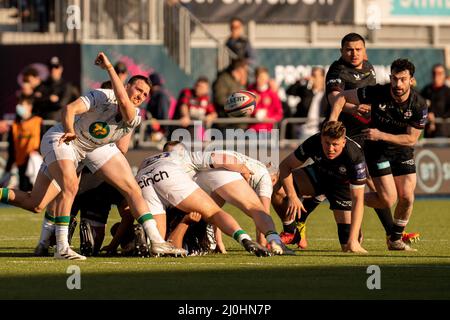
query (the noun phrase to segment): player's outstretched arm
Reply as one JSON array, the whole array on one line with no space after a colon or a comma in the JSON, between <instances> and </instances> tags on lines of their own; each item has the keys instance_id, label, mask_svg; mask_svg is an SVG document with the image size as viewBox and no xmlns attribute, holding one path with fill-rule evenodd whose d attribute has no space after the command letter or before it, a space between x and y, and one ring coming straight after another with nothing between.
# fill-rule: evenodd
<instances>
[{"instance_id":1,"label":"player's outstretched arm","mask_svg":"<svg viewBox=\"0 0 450 320\"><path fill-rule=\"evenodd\" d=\"M298 159L293 152L288 157L283 160L280 165L280 176L279 178L282 184L288 198L288 204L287 215L289 220L293 220L296 216L301 217L301 211L306 212L295 190L294 183L292 175L292 170L301 166L304 163Z\"/></svg>"},{"instance_id":2,"label":"player's outstretched arm","mask_svg":"<svg viewBox=\"0 0 450 320\"><path fill-rule=\"evenodd\" d=\"M360 245L359 240L359 233L361 228L364 210L364 184L360 185L351 185L351 195L352 203L351 218L351 222L349 238L346 248L346 252L361 253L367 253L367 251Z\"/></svg>"},{"instance_id":3,"label":"player's outstretched arm","mask_svg":"<svg viewBox=\"0 0 450 320\"><path fill-rule=\"evenodd\" d=\"M224 169L240 173L248 180L249 176L255 174L250 171L248 167L237 158L235 156L222 153L213 153L211 156L211 160L214 168L219 169Z\"/></svg>"},{"instance_id":4,"label":"player's outstretched arm","mask_svg":"<svg viewBox=\"0 0 450 320\"><path fill-rule=\"evenodd\" d=\"M106 55L101 51L97 56L95 63L97 65L108 72L116 98L118 103L119 109L123 118L124 122L130 123L135 117L136 113L134 104L130 100L123 84Z\"/></svg>"},{"instance_id":5,"label":"player's outstretched arm","mask_svg":"<svg viewBox=\"0 0 450 320\"><path fill-rule=\"evenodd\" d=\"M357 93L357 90L347 90L339 93L333 92L329 94L329 100L332 107L329 121L337 121L340 114L345 108L354 113L357 112L364 113L370 111L370 109L367 105L360 105L363 107L359 109L360 103ZM365 109L369 108L368 110Z\"/></svg>"},{"instance_id":6,"label":"player's outstretched arm","mask_svg":"<svg viewBox=\"0 0 450 320\"><path fill-rule=\"evenodd\" d=\"M59 143L67 143L77 138L76 137L74 127L75 115L83 113L87 111L85 103L79 97L78 99L64 107L62 110L62 122L64 129L64 135L60 137Z\"/></svg>"},{"instance_id":7,"label":"player's outstretched arm","mask_svg":"<svg viewBox=\"0 0 450 320\"><path fill-rule=\"evenodd\" d=\"M417 142L420 136L422 130L415 128L411 126L407 126L407 134L398 134L398 135L386 133L374 128L364 129L363 132L366 136L366 139L374 141L379 141L379 140L388 142L399 145L413 147Z\"/></svg>"},{"instance_id":8,"label":"player's outstretched arm","mask_svg":"<svg viewBox=\"0 0 450 320\"><path fill-rule=\"evenodd\" d=\"M197 212L192 212L188 214L187 213L180 222L171 233L168 238L169 242L170 240L174 246L178 248L183 248L183 240L186 233L190 225L194 223L198 223L201 219L201 214Z\"/></svg>"}]
</instances>

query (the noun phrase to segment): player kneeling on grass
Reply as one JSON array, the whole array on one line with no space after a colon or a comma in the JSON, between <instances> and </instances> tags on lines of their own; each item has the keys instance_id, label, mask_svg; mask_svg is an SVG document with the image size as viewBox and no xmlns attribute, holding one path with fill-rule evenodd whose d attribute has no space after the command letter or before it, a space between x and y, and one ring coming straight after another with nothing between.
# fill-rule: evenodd
<instances>
[{"instance_id":1,"label":"player kneeling on grass","mask_svg":"<svg viewBox=\"0 0 450 320\"><path fill-rule=\"evenodd\" d=\"M271 177L266 166L259 161L237 152L224 150L216 150L212 152L206 152L192 153L192 158L196 158L199 153L203 164L213 163L213 159L222 161L228 159L233 163L241 163L250 170L252 174L243 175L238 172L222 169L216 165L216 168L206 167L205 166L197 170L193 179L196 183L213 198L220 208L227 202L238 208L252 218L256 226L258 241L261 245L269 247L274 254L283 255L295 255L293 251L285 246L275 229L274 223L270 215L270 200L272 192L272 184ZM164 150L180 152L182 154L189 153L184 144L178 141L170 141L164 146ZM217 232L216 236L220 237Z\"/></svg>"},{"instance_id":2,"label":"player kneeling on grass","mask_svg":"<svg viewBox=\"0 0 450 320\"><path fill-rule=\"evenodd\" d=\"M278 208L283 207L288 221L293 220L296 216L300 216L305 210L298 196L309 193L301 189L303 181L299 179L297 168L310 158L314 160L316 165L316 178L330 204L330 209L333 210L338 229L339 240L343 251L362 253L368 252L360 245L359 236L364 210L364 188L366 181L366 165L363 152L357 143L345 136L346 130L341 122L334 121L325 123L320 133L309 138L280 163L280 178L284 191L280 194L279 184L275 189L272 201ZM310 194L315 192L310 190ZM284 221L286 217L281 217Z\"/></svg>"}]
</instances>

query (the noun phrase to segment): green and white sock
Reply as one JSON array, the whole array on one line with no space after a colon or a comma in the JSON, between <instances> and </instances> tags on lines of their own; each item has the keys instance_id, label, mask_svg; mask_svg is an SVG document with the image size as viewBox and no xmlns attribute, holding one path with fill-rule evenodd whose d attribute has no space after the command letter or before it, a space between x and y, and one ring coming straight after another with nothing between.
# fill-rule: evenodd
<instances>
[{"instance_id":1,"label":"green and white sock","mask_svg":"<svg viewBox=\"0 0 450 320\"><path fill-rule=\"evenodd\" d=\"M242 245L242 242L244 239L251 240L251 238L244 230L240 229L240 230L235 231L232 236L237 241Z\"/></svg>"},{"instance_id":2,"label":"green and white sock","mask_svg":"<svg viewBox=\"0 0 450 320\"><path fill-rule=\"evenodd\" d=\"M9 201L9 188L0 188L0 202L7 204Z\"/></svg>"},{"instance_id":3,"label":"green and white sock","mask_svg":"<svg viewBox=\"0 0 450 320\"><path fill-rule=\"evenodd\" d=\"M165 242L158 229L157 230L157 225L151 213L148 213L141 215L137 220L142 226L147 236L152 242L159 243Z\"/></svg>"},{"instance_id":4,"label":"green and white sock","mask_svg":"<svg viewBox=\"0 0 450 320\"><path fill-rule=\"evenodd\" d=\"M70 219L70 215L66 215L68 216L56 216L55 219L56 228L55 229L56 242L57 246L57 251L61 253L61 252L65 252L69 247L68 238L68 232Z\"/></svg>"},{"instance_id":5,"label":"green and white sock","mask_svg":"<svg viewBox=\"0 0 450 320\"><path fill-rule=\"evenodd\" d=\"M39 243L46 247L48 247L50 242L50 237L54 234L55 230L55 218L51 212L47 211L46 210L45 214L41 229L41 233Z\"/></svg>"}]
</instances>

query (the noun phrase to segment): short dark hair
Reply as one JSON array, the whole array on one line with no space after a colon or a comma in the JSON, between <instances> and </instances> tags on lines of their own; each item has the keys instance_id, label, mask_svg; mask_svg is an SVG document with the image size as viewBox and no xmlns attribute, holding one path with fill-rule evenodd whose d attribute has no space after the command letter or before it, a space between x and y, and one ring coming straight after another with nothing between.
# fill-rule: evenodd
<instances>
[{"instance_id":1,"label":"short dark hair","mask_svg":"<svg viewBox=\"0 0 450 320\"><path fill-rule=\"evenodd\" d=\"M18 104L24 103L24 102L29 104L32 105L33 105L34 100L31 96L27 96L22 94L18 98Z\"/></svg>"},{"instance_id":2,"label":"short dark hair","mask_svg":"<svg viewBox=\"0 0 450 320\"><path fill-rule=\"evenodd\" d=\"M208 77L204 76L199 76L201 77L198 77L195 83L197 84L201 82L205 82L205 83L209 84L209 80Z\"/></svg>"},{"instance_id":3,"label":"short dark hair","mask_svg":"<svg viewBox=\"0 0 450 320\"><path fill-rule=\"evenodd\" d=\"M242 67L247 67L248 65L247 60L245 59L234 59L230 65L230 71L233 71L238 69Z\"/></svg>"},{"instance_id":4,"label":"short dark hair","mask_svg":"<svg viewBox=\"0 0 450 320\"><path fill-rule=\"evenodd\" d=\"M151 88L152 85L148 78L148 77L141 75L134 75L136 76L132 76L128 81L127 84L132 85L137 81L140 80L144 81L147 85Z\"/></svg>"},{"instance_id":5,"label":"short dark hair","mask_svg":"<svg viewBox=\"0 0 450 320\"><path fill-rule=\"evenodd\" d=\"M39 73L36 68L31 67L26 68L23 72L22 75L24 78L28 76L39 77Z\"/></svg>"},{"instance_id":6,"label":"short dark hair","mask_svg":"<svg viewBox=\"0 0 450 320\"><path fill-rule=\"evenodd\" d=\"M260 66L255 69L255 77L258 77L261 73L265 73L269 74L269 72L268 68L267 68L263 66Z\"/></svg>"},{"instance_id":7,"label":"short dark hair","mask_svg":"<svg viewBox=\"0 0 450 320\"><path fill-rule=\"evenodd\" d=\"M415 67L413 63L407 59L399 58L401 59L397 59L391 63L391 74L401 72L407 70L409 71L411 77L413 77L415 72Z\"/></svg>"},{"instance_id":8,"label":"short dark hair","mask_svg":"<svg viewBox=\"0 0 450 320\"><path fill-rule=\"evenodd\" d=\"M173 147L183 143L181 141L173 140L171 141L169 141L165 143L163 147L163 151L166 152L168 151L169 147Z\"/></svg>"},{"instance_id":9,"label":"short dark hair","mask_svg":"<svg viewBox=\"0 0 450 320\"><path fill-rule=\"evenodd\" d=\"M115 64L114 68L116 72L116 73L120 74L118 73L127 73L128 71L126 64L120 61Z\"/></svg>"},{"instance_id":10,"label":"short dark hair","mask_svg":"<svg viewBox=\"0 0 450 320\"><path fill-rule=\"evenodd\" d=\"M341 137L345 137L346 133L346 129L343 123L339 121L329 121L325 123L324 124L321 131L321 135L324 136L329 137L333 139L340 139Z\"/></svg>"},{"instance_id":11,"label":"short dark hair","mask_svg":"<svg viewBox=\"0 0 450 320\"><path fill-rule=\"evenodd\" d=\"M432 68L432 72L434 72L436 68L443 68L444 70L444 74L447 75L447 70L445 66L443 66L445 65L441 63L437 63L433 65Z\"/></svg>"},{"instance_id":12,"label":"short dark hair","mask_svg":"<svg viewBox=\"0 0 450 320\"><path fill-rule=\"evenodd\" d=\"M360 34L356 33L349 33L342 38L341 43L341 48L343 48L345 44L345 43L349 42L362 41L365 47L365 40Z\"/></svg>"},{"instance_id":13,"label":"short dark hair","mask_svg":"<svg viewBox=\"0 0 450 320\"><path fill-rule=\"evenodd\" d=\"M100 88L103 89L113 89L112 84L110 80L106 81L105 81L101 84Z\"/></svg>"}]
</instances>

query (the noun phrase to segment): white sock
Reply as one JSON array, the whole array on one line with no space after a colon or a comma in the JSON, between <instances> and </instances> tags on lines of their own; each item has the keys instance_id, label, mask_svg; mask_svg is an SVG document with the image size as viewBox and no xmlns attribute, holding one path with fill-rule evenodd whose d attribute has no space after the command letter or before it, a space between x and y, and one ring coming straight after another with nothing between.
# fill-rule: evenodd
<instances>
[{"instance_id":1,"label":"white sock","mask_svg":"<svg viewBox=\"0 0 450 320\"><path fill-rule=\"evenodd\" d=\"M69 248L68 237L68 229L69 229L68 225L56 225L55 232L56 237L57 251L60 252L64 252Z\"/></svg>"},{"instance_id":2,"label":"white sock","mask_svg":"<svg viewBox=\"0 0 450 320\"><path fill-rule=\"evenodd\" d=\"M50 237L54 234L55 230L55 226L54 222L51 221L46 218L44 218L41 229L41 233L39 243L44 246L47 247L49 246L50 241Z\"/></svg>"},{"instance_id":3,"label":"white sock","mask_svg":"<svg viewBox=\"0 0 450 320\"><path fill-rule=\"evenodd\" d=\"M154 219L150 219L145 221L141 224L147 236L152 242L159 243L165 242L165 241L159 232L156 222Z\"/></svg>"}]
</instances>

